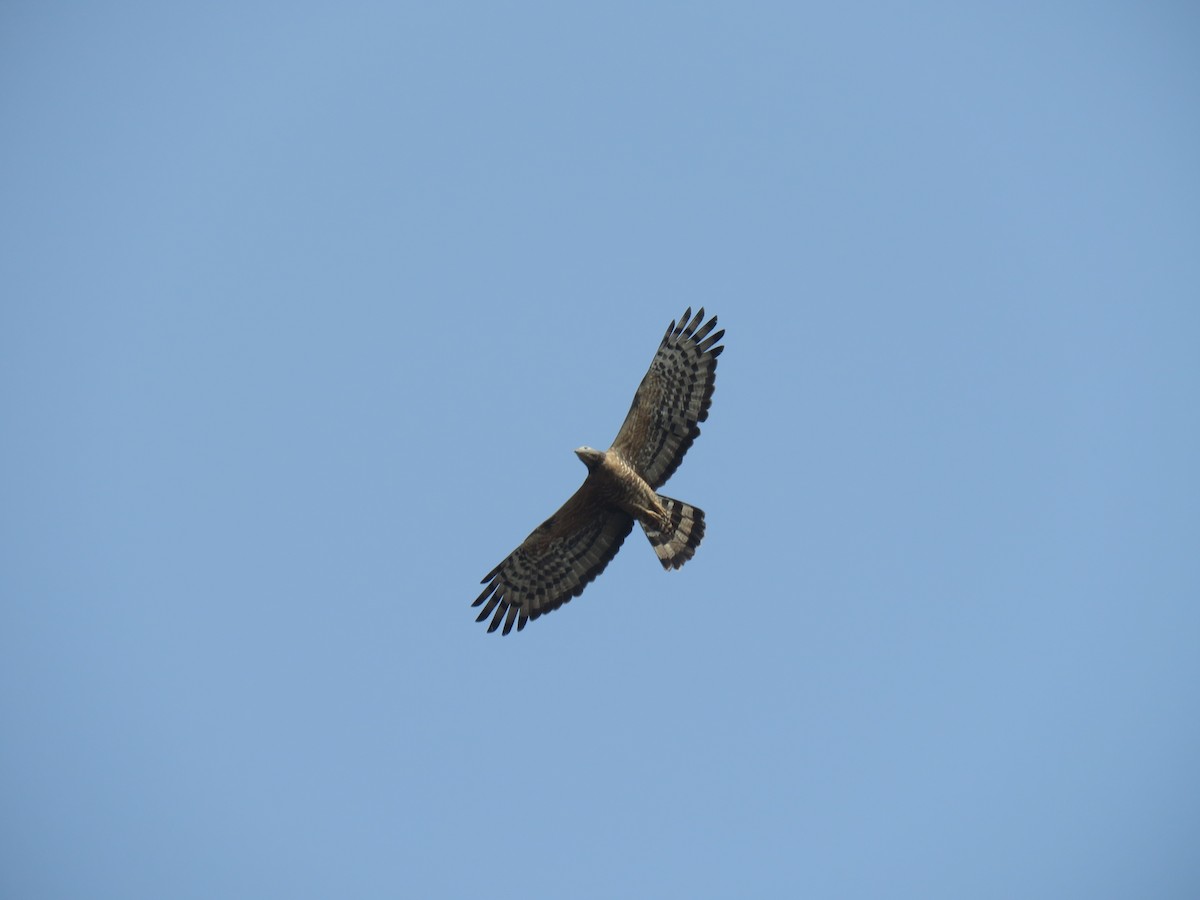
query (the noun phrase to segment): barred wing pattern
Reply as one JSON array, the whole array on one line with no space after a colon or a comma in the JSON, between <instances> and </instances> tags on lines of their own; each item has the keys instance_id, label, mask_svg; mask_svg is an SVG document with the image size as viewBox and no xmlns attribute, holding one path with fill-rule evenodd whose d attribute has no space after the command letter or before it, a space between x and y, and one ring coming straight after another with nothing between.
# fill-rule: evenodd
<instances>
[{"instance_id":1,"label":"barred wing pattern","mask_svg":"<svg viewBox=\"0 0 1200 900\"><path fill-rule=\"evenodd\" d=\"M503 634L508 634L515 624L519 632L528 621L555 609L582 593L586 585L599 575L615 555L633 527L634 519L622 511L601 505L590 484L586 482L557 512L544 522L512 553L481 580L486 587L471 606L483 606L477 621L493 616L487 630L491 633L503 624Z\"/></svg>"},{"instance_id":2,"label":"barred wing pattern","mask_svg":"<svg viewBox=\"0 0 1200 900\"><path fill-rule=\"evenodd\" d=\"M690 306L677 323L673 321L665 334L647 373L638 388L629 412L612 446L655 489L664 484L675 471L700 431L698 424L706 420L714 389L717 358L725 347L716 344L724 336L724 329L710 334L718 321L716 316L700 327L705 315L702 307L692 319Z\"/></svg>"}]
</instances>

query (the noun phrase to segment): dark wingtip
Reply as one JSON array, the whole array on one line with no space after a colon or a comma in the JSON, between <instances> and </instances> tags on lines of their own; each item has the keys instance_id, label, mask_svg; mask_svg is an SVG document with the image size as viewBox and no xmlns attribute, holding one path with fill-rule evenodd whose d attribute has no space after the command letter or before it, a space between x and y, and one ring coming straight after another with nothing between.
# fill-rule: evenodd
<instances>
[{"instance_id":1,"label":"dark wingtip","mask_svg":"<svg viewBox=\"0 0 1200 900\"><path fill-rule=\"evenodd\" d=\"M677 323L673 323L672 333L676 337L680 336L686 329L691 316L691 307L689 306L681 317Z\"/></svg>"},{"instance_id":2,"label":"dark wingtip","mask_svg":"<svg viewBox=\"0 0 1200 900\"><path fill-rule=\"evenodd\" d=\"M723 338L725 331L722 329L707 337L703 342L698 345L699 349L703 352L707 352L719 341Z\"/></svg>"},{"instance_id":3,"label":"dark wingtip","mask_svg":"<svg viewBox=\"0 0 1200 900\"><path fill-rule=\"evenodd\" d=\"M495 591L496 585L490 583L470 606L475 607L481 605L487 597Z\"/></svg>"},{"instance_id":4,"label":"dark wingtip","mask_svg":"<svg viewBox=\"0 0 1200 900\"><path fill-rule=\"evenodd\" d=\"M520 608L515 605L509 606L508 614L506 617L502 634L507 636L511 631L518 614Z\"/></svg>"}]
</instances>

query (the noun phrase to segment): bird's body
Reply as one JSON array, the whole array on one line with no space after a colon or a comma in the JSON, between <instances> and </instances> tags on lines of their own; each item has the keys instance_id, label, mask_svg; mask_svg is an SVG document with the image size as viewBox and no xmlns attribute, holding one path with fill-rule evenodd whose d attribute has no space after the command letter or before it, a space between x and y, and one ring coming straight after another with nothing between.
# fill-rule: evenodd
<instances>
[{"instance_id":1,"label":"bird's body","mask_svg":"<svg viewBox=\"0 0 1200 900\"><path fill-rule=\"evenodd\" d=\"M713 332L716 316L702 326L703 308L692 318L689 308L677 325L673 320L637 392L627 417L608 452L584 446L575 451L589 470L584 483L567 502L482 580L486 588L472 605L483 606L477 621L492 616L488 631L503 627L504 635L579 595L612 559L636 521L641 525L665 570L679 567L693 557L706 529L702 510L656 492L675 470L699 432L698 422L706 420L715 383L716 358L724 348L717 344L725 331Z\"/></svg>"},{"instance_id":2,"label":"bird's body","mask_svg":"<svg viewBox=\"0 0 1200 900\"><path fill-rule=\"evenodd\" d=\"M618 451L611 449L606 453L599 453L600 460L589 467L588 481L594 481L595 494L603 505L622 510L641 525L665 569L678 568L692 557L704 534L704 519L702 510L656 493L635 468L625 461Z\"/></svg>"},{"instance_id":3,"label":"bird's body","mask_svg":"<svg viewBox=\"0 0 1200 900\"><path fill-rule=\"evenodd\" d=\"M604 452L585 447L575 451L589 468L588 480L594 482L594 491L599 501L605 505L623 510L643 524L650 523L656 526L665 518L665 510L656 493L639 473L615 451Z\"/></svg>"}]
</instances>

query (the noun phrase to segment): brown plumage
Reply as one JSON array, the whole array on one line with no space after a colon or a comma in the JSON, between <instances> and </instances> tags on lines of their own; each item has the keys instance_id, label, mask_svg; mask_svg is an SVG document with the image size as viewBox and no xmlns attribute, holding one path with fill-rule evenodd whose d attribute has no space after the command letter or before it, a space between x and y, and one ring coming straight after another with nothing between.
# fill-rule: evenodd
<instances>
[{"instance_id":1,"label":"brown plumage","mask_svg":"<svg viewBox=\"0 0 1200 900\"><path fill-rule=\"evenodd\" d=\"M703 308L693 318L690 308L666 332L612 446L605 453L585 446L575 451L590 470L583 484L554 515L541 524L518 548L483 578L484 590L472 605L482 607L477 622L490 617L489 633L503 626L504 635L579 595L615 555L637 520L665 569L678 568L692 558L705 532L704 514L698 508L655 492L675 471L707 418L715 383L715 371L723 330L714 332L716 317L703 324Z\"/></svg>"}]
</instances>

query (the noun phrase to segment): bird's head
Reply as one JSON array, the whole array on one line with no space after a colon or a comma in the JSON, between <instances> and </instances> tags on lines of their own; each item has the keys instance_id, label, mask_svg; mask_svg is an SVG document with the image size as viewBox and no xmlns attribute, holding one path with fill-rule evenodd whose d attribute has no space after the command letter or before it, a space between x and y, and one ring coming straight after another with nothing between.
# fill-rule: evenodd
<instances>
[{"instance_id":1,"label":"bird's head","mask_svg":"<svg viewBox=\"0 0 1200 900\"><path fill-rule=\"evenodd\" d=\"M605 455L603 451L600 451L587 446L582 446L574 451L577 455L590 471L603 461Z\"/></svg>"}]
</instances>

